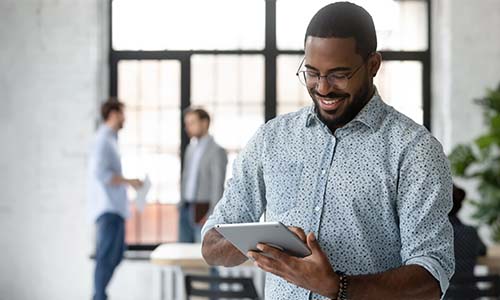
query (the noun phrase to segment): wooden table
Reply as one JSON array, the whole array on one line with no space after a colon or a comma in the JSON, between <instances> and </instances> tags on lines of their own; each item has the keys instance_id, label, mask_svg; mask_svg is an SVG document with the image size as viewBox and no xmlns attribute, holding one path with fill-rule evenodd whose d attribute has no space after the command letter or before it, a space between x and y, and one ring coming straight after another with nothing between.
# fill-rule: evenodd
<instances>
[{"instance_id":1,"label":"wooden table","mask_svg":"<svg viewBox=\"0 0 500 300\"><path fill-rule=\"evenodd\" d=\"M162 300L166 299L173 300L186 300L184 282L184 275L185 271L208 274L211 267L204 261L201 252L201 244L168 243L158 246L151 254L150 259L151 263L159 267L160 271L160 289L158 298ZM265 273L259 269L253 266L252 262L248 261L238 267L232 268L217 267L218 271L221 276L250 276L254 277L254 281L258 292L263 295L265 277Z\"/></svg>"}]
</instances>

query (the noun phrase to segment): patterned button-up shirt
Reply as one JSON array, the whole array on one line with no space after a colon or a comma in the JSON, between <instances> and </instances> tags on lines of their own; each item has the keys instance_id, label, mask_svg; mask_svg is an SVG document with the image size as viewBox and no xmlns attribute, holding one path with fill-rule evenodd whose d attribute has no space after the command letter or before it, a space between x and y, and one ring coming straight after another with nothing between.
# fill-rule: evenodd
<instances>
[{"instance_id":1,"label":"patterned button-up shirt","mask_svg":"<svg viewBox=\"0 0 500 300\"><path fill-rule=\"evenodd\" d=\"M313 231L334 269L351 275L379 273L405 265L420 265L430 272L439 282L444 295L454 270L453 231L447 215L452 205L452 185L448 161L438 141L424 128L383 102L377 92L358 115L348 124L332 133L318 118L313 106L275 118L261 127L234 163L233 176L228 182L224 195L202 230L203 235L217 224L227 223L258 222L265 210L267 221L281 221L284 225L302 227L306 233ZM268 274L265 287L266 299L325 299L323 297L289 283L275 275Z\"/></svg>"}]
</instances>

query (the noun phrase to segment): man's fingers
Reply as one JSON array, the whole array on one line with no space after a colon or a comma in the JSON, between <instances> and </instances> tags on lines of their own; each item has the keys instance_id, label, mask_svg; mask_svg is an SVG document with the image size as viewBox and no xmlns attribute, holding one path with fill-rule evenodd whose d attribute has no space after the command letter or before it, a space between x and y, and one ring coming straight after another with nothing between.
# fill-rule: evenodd
<instances>
[{"instance_id":1,"label":"man's fingers","mask_svg":"<svg viewBox=\"0 0 500 300\"><path fill-rule=\"evenodd\" d=\"M286 271L283 269L287 266L283 264L282 264L278 261L272 258L265 255L261 252L249 251L247 254L248 258L249 257L254 261L254 265L263 270L283 278L286 274Z\"/></svg>"},{"instance_id":2,"label":"man's fingers","mask_svg":"<svg viewBox=\"0 0 500 300\"><path fill-rule=\"evenodd\" d=\"M313 232L310 232L307 236L307 245L311 250L313 255L318 254L324 255L321 248Z\"/></svg>"},{"instance_id":3,"label":"man's fingers","mask_svg":"<svg viewBox=\"0 0 500 300\"><path fill-rule=\"evenodd\" d=\"M267 268L276 269L280 266L279 265L277 261L271 257L264 255L262 252L250 251L246 255L251 258L254 262L254 264L258 265L261 268L265 266Z\"/></svg>"},{"instance_id":4,"label":"man's fingers","mask_svg":"<svg viewBox=\"0 0 500 300\"><path fill-rule=\"evenodd\" d=\"M257 249L258 249L264 253L268 254L269 255L273 258L282 261L286 261L288 257L284 252L276 248L266 244L259 243L258 245L257 243Z\"/></svg>"},{"instance_id":5,"label":"man's fingers","mask_svg":"<svg viewBox=\"0 0 500 300\"><path fill-rule=\"evenodd\" d=\"M291 226L289 226L288 229L294 233L305 243L306 243L306 235L303 229L299 227Z\"/></svg>"}]
</instances>

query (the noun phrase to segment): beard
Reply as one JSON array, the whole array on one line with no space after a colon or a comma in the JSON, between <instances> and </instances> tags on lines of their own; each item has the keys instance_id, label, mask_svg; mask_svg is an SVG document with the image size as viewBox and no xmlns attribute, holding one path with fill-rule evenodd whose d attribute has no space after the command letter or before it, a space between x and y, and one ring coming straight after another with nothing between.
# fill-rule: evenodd
<instances>
[{"instance_id":1,"label":"beard","mask_svg":"<svg viewBox=\"0 0 500 300\"><path fill-rule=\"evenodd\" d=\"M363 108L369 100L370 84L368 80L365 81L359 90L352 97L351 101L351 94L347 93L341 93L333 92L323 95L316 92L314 88L309 90L309 94L313 100L315 107L315 111L318 117L326 126L332 130L342 127L354 119ZM335 115L338 113L339 109L327 112L321 110L318 101L317 96L331 99L346 98L341 101L350 101L350 103L342 103L347 106L339 108L344 110L339 115Z\"/></svg>"}]
</instances>

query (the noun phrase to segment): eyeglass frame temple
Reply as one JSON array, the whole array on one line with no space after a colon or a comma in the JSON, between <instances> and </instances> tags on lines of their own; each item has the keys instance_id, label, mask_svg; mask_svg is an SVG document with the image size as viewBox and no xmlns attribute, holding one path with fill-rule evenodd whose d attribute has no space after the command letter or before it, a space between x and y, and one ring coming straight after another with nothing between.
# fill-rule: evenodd
<instances>
[{"instance_id":1,"label":"eyeglass frame temple","mask_svg":"<svg viewBox=\"0 0 500 300\"><path fill-rule=\"evenodd\" d=\"M346 75L347 80L350 80L361 67L362 66L363 66L368 58L373 55L374 52L373 52L369 54L366 59L364 59L362 63L352 72L347 76ZM296 72L296 76L299 76L299 73L302 66L305 60L305 56L304 56L300 63L298 68ZM323 77L327 78L327 77L329 74L321 76L322 75L318 75L319 78Z\"/></svg>"}]
</instances>

